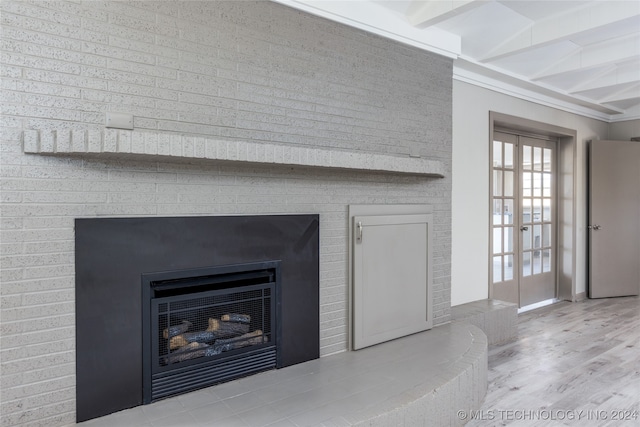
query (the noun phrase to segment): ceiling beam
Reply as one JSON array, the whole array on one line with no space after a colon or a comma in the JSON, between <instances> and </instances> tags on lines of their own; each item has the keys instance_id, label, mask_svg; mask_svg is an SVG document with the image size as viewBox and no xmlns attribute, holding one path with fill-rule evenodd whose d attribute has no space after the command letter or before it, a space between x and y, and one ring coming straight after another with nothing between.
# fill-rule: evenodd
<instances>
[{"instance_id":1,"label":"ceiling beam","mask_svg":"<svg viewBox=\"0 0 640 427\"><path fill-rule=\"evenodd\" d=\"M481 59L482 62L489 62L561 41L570 40L589 35L605 28L629 21L640 22L640 9L635 1L621 1L601 2L590 2L586 7L567 12L535 22L528 28L498 46Z\"/></svg>"},{"instance_id":2,"label":"ceiling beam","mask_svg":"<svg viewBox=\"0 0 640 427\"><path fill-rule=\"evenodd\" d=\"M618 67L612 64L604 68L602 72L596 73L589 78L581 82L577 82L571 89L571 93L577 94L605 88L613 88L620 85L630 84L638 81L638 75L640 68L640 64L634 61L631 66L622 66Z\"/></svg>"},{"instance_id":3,"label":"ceiling beam","mask_svg":"<svg viewBox=\"0 0 640 427\"><path fill-rule=\"evenodd\" d=\"M612 103L634 99L639 98L640 96L640 83L636 83L636 84L628 86L624 88L599 99L599 103Z\"/></svg>"},{"instance_id":4,"label":"ceiling beam","mask_svg":"<svg viewBox=\"0 0 640 427\"><path fill-rule=\"evenodd\" d=\"M407 9L406 16L410 24L419 28L423 28L434 25L481 6L490 0L413 0Z\"/></svg>"},{"instance_id":5,"label":"ceiling beam","mask_svg":"<svg viewBox=\"0 0 640 427\"><path fill-rule=\"evenodd\" d=\"M534 81L540 81L546 79L583 71L590 69L595 69L609 65L626 63L637 60L640 55L640 40L637 34L633 34L627 37L592 45L579 50L577 53L557 63L552 64L544 71L531 78Z\"/></svg>"}]
</instances>

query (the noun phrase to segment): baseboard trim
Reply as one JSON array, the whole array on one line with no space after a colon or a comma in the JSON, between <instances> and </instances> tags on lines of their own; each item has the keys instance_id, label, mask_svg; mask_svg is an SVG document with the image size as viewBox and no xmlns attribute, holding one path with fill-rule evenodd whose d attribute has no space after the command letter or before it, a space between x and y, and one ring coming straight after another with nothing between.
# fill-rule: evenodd
<instances>
[{"instance_id":1,"label":"baseboard trim","mask_svg":"<svg viewBox=\"0 0 640 427\"><path fill-rule=\"evenodd\" d=\"M573 302L579 302L584 300L587 299L586 294L586 292L582 292L577 294L576 294L573 300Z\"/></svg>"}]
</instances>

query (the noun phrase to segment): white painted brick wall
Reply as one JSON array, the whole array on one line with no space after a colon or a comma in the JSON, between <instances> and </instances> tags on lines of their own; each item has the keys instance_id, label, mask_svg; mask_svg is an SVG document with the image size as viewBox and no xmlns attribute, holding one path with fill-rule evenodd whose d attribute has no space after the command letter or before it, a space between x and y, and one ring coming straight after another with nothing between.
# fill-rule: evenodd
<instances>
[{"instance_id":1,"label":"white painted brick wall","mask_svg":"<svg viewBox=\"0 0 640 427\"><path fill-rule=\"evenodd\" d=\"M450 320L451 61L268 2L173 1L153 2L3 0L0 4L1 112L0 174L2 179L0 228L1 406L2 425L49 426L72 424L75 419L75 352L73 220L77 217L283 213L319 213L321 224L321 350L323 355L346 349L347 299L347 204L432 203L436 225L434 279L435 323ZM55 130L69 148L97 143L92 136L103 129L106 111L133 113L135 129L226 140L346 150L393 155L417 154L443 163L445 179L277 166L125 159L88 159L24 154L22 133L29 130ZM162 136L150 141L129 140L129 149L135 153L150 144L171 154L173 138ZM236 150L236 157L250 156L248 145ZM72 137L71 130L88 131L86 138ZM53 144L53 139L45 136L38 143ZM201 151L196 139L188 150Z\"/></svg>"}]
</instances>

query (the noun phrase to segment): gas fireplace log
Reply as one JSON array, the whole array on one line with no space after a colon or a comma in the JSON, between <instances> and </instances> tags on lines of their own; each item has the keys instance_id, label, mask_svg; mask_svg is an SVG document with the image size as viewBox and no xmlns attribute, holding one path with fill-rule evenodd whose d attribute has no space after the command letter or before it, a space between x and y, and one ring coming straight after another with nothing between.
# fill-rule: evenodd
<instances>
[{"instance_id":1,"label":"gas fireplace log","mask_svg":"<svg viewBox=\"0 0 640 427\"><path fill-rule=\"evenodd\" d=\"M195 343L191 343L184 346L164 358L166 363L175 363L199 357L201 357L204 349L208 347L208 344Z\"/></svg>"},{"instance_id":2,"label":"gas fireplace log","mask_svg":"<svg viewBox=\"0 0 640 427\"><path fill-rule=\"evenodd\" d=\"M203 343L193 342L172 353L164 358L165 363L170 364L198 358L212 356L220 354L223 350L220 346L210 346Z\"/></svg>"},{"instance_id":3,"label":"gas fireplace log","mask_svg":"<svg viewBox=\"0 0 640 427\"><path fill-rule=\"evenodd\" d=\"M227 351L244 347L261 344L267 342L268 342L268 337L264 336L261 330L255 330L255 331L240 336L235 338L227 339L220 339L215 342L215 346L221 346L223 349L223 351Z\"/></svg>"},{"instance_id":4,"label":"gas fireplace log","mask_svg":"<svg viewBox=\"0 0 640 427\"><path fill-rule=\"evenodd\" d=\"M194 343L196 342L208 344L213 343L219 336L217 332L211 331L199 331L193 332L185 333L181 335L184 339L190 343Z\"/></svg>"},{"instance_id":5,"label":"gas fireplace log","mask_svg":"<svg viewBox=\"0 0 640 427\"><path fill-rule=\"evenodd\" d=\"M163 330L163 336L165 339L169 339L173 337L177 336L187 331L191 326L191 322L185 320L179 325L171 326L168 328Z\"/></svg>"},{"instance_id":6,"label":"gas fireplace log","mask_svg":"<svg viewBox=\"0 0 640 427\"><path fill-rule=\"evenodd\" d=\"M246 324L220 321L216 319L209 319L209 327L206 331L186 332L173 337L169 341L169 349L174 350L186 346L191 343L200 343L211 344L220 339L226 339L240 336L249 332L249 325Z\"/></svg>"},{"instance_id":7,"label":"gas fireplace log","mask_svg":"<svg viewBox=\"0 0 640 427\"><path fill-rule=\"evenodd\" d=\"M224 321L232 322L249 324L251 321L251 316L247 314L229 313L231 314L225 314L221 316L221 320Z\"/></svg>"},{"instance_id":8,"label":"gas fireplace log","mask_svg":"<svg viewBox=\"0 0 640 427\"><path fill-rule=\"evenodd\" d=\"M189 340L188 342L183 335L173 336L169 341L169 346L170 350L175 350L175 349L183 347L189 344Z\"/></svg>"},{"instance_id":9,"label":"gas fireplace log","mask_svg":"<svg viewBox=\"0 0 640 427\"><path fill-rule=\"evenodd\" d=\"M207 331L214 332L218 335L218 338L228 338L241 335L249 332L249 324L224 321L213 318L209 318Z\"/></svg>"},{"instance_id":10,"label":"gas fireplace log","mask_svg":"<svg viewBox=\"0 0 640 427\"><path fill-rule=\"evenodd\" d=\"M240 336L248 331L248 325L241 325L245 328L227 328L223 326L217 331L212 331L208 330L195 332L190 332L179 335L182 337L189 343L196 342L211 344L220 339L231 338Z\"/></svg>"}]
</instances>

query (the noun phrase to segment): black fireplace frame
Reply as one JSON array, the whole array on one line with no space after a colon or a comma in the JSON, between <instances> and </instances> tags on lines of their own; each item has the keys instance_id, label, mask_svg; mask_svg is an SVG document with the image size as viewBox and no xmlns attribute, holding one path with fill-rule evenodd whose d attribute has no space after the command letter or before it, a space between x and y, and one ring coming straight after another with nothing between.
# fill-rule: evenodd
<instances>
[{"instance_id":1,"label":"black fireplace frame","mask_svg":"<svg viewBox=\"0 0 640 427\"><path fill-rule=\"evenodd\" d=\"M181 394L270 369L282 367L282 361L279 349L282 329L278 320L281 316L280 289L280 260L263 262L238 264L142 274L142 318L143 333L142 337L143 375L143 403L148 404L163 398ZM198 296L202 293L214 294L227 292L231 289L238 291L246 289L227 286L230 280L234 283L244 278L258 279L265 284L270 284L273 290L270 323L273 327L269 343L258 348L247 348L205 359L197 359L182 363L174 369L157 367L157 343L153 339L157 322L153 301L157 297L162 300L173 297L162 297L163 293L168 291L179 292L183 288L189 288L191 296ZM189 383L182 380L183 376L194 378L194 383ZM257 285L249 286L250 290Z\"/></svg>"},{"instance_id":2,"label":"black fireplace frame","mask_svg":"<svg viewBox=\"0 0 640 427\"><path fill-rule=\"evenodd\" d=\"M318 358L320 354L319 265L319 214L287 214L278 215L100 218L80 218L75 220L76 332L76 421L81 422L143 404L142 343L142 302L141 275L145 273L281 260L281 333L280 348L281 366L285 367Z\"/></svg>"}]
</instances>

